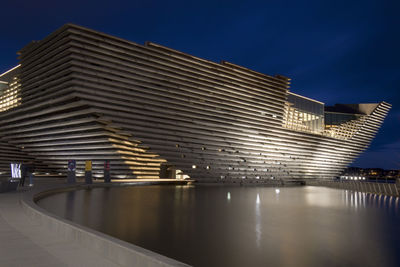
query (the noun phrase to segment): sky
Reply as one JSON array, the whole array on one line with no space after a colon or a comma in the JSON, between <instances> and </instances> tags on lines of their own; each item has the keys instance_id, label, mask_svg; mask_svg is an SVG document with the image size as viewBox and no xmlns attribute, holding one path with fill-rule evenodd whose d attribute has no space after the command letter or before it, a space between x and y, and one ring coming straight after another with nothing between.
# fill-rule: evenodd
<instances>
[{"instance_id":1,"label":"sky","mask_svg":"<svg viewBox=\"0 0 400 267\"><path fill-rule=\"evenodd\" d=\"M270 1L219 1L215 0L189 1L165 1L157 0L135 1L93 1L3 0L1 5L0 28L0 74L18 64L16 52L32 40L40 40L67 22L87 27L141 44L151 41L202 58L217 62L224 60L270 75L280 74L292 78L291 91L323 102L327 105L338 103L374 103L385 101L392 104L392 109L370 147L351 166L370 168L400 169L400 15L400 0L358 0Z\"/></svg>"}]
</instances>

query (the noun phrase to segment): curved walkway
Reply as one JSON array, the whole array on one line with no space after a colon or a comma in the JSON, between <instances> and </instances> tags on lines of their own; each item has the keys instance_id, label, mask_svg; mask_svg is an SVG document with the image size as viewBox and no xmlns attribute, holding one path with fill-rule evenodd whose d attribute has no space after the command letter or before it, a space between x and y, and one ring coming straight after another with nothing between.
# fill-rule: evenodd
<instances>
[{"instance_id":1,"label":"curved walkway","mask_svg":"<svg viewBox=\"0 0 400 267\"><path fill-rule=\"evenodd\" d=\"M63 180L54 180L45 179L36 181L34 188L24 187L15 192L0 193L0 266L92 266L123 266L126 264L119 264L102 253L93 249L89 249L80 242L79 238L66 238L61 235L39 220L34 219L26 210L26 205L25 201L27 198L31 199L34 194L50 188L67 186ZM158 265L161 266L185 266L185 265L162 256L158 257L155 258L162 258ZM140 253L153 255L147 251L136 246L126 243L121 246L130 247L139 248ZM110 239L120 247L121 242L115 242L111 236ZM136 266L131 262L125 266ZM100 233L101 238L109 237ZM88 230L88 233L93 235L93 231ZM153 264L145 264L148 266L157 266ZM164 263L170 260L170 264Z\"/></svg>"}]
</instances>

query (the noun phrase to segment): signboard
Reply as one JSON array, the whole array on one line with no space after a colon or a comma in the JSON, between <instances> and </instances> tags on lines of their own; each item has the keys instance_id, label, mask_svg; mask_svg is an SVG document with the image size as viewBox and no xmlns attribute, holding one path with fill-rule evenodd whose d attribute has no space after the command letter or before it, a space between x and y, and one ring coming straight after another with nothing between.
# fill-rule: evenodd
<instances>
[{"instance_id":1,"label":"signboard","mask_svg":"<svg viewBox=\"0 0 400 267\"><path fill-rule=\"evenodd\" d=\"M74 160L69 160L68 163L68 171L70 171L75 172L76 168L76 161Z\"/></svg>"},{"instance_id":2,"label":"signboard","mask_svg":"<svg viewBox=\"0 0 400 267\"><path fill-rule=\"evenodd\" d=\"M104 170L109 171L110 169L110 161L109 160L105 160L104 165Z\"/></svg>"},{"instance_id":3,"label":"signboard","mask_svg":"<svg viewBox=\"0 0 400 267\"><path fill-rule=\"evenodd\" d=\"M21 178L21 163L11 163L11 174L12 178Z\"/></svg>"},{"instance_id":4,"label":"signboard","mask_svg":"<svg viewBox=\"0 0 400 267\"><path fill-rule=\"evenodd\" d=\"M92 161L88 161L90 160L86 161L85 162L85 171L91 171L92 169Z\"/></svg>"}]
</instances>

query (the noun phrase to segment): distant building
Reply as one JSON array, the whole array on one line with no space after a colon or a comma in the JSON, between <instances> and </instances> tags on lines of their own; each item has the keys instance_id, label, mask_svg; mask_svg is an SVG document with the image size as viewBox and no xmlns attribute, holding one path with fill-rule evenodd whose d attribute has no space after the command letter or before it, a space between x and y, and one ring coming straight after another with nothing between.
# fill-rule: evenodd
<instances>
[{"instance_id":1,"label":"distant building","mask_svg":"<svg viewBox=\"0 0 400 267\"><path fill-rule=\"evenodd\" d=\"M0 76L0 172L9 173L9 162L34 159L37 170L49 172L65 172L69 158L77 161L77 170L83 172L84 160L93 160L93 174L101 177L104 161L110 159L112 178L128 178L189 177L203 181L266 181L280 179L294 179L335 178L368 146L381 125L390 108L388 103L341 105L326 107L321 102L289 92L290 79L280 75L269 76L227 62L215 63L149 42L142 45L68 23L42 40L30 43L19 52L20 65Z\"/></svg>"},{"instance_id":2,"label":"distant building","mask_svg":"<svg viewBox=\"0 0 400 267\"><path fill-rule=\"evenodd\" d=\"M400 177L400 170L386 170L379 168L365 168L349 167L344 170L340 177L344 179L354 180L352 179L359 180L390 179L394 180L395 179L399 179Z\"/></svg>"}]
</instances>

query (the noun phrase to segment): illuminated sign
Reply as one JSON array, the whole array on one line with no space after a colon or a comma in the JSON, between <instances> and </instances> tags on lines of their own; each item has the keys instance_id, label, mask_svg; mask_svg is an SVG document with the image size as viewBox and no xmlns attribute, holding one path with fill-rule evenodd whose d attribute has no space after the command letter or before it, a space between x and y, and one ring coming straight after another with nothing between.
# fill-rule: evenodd
<instances>
[{"instance_id":1,"label":"illuminated sign","mask_svg":"<svg viewBox=\"0 0 400 267\"><path fill-rule=\"evenodd\" d=\"M76 169L76 161L74 160L69 160L68 163L68 171L75 171Z\"/></svg>"},{"instance_id":2,"label":"illuminated sign","mask_svg":"<svg viewBox=\"0 0 400 267\"><path fill-rule=\"evenodd\" d=\"M12 163L10 164L11 166L11 174L12 178L21 178L21 164L19 163Z\"/></svg>"},{"instance_id":3,"label":"illuminated sign","mask_svg":"<svg viewBox=\"0 0 400 267\"><path fill-rule=\"evenodd\" d=\"M85 171L91 171L92 169L92 161L85 161Z\"/></svg>"},{"instance_id":4,"label":"illuminated sign","mask_svg":"<svg viewBox=\"0 0 400 267\"><path fill-rule=\"evenodd\" d=\"M110 170L110 161L109 160L105 160L104 165L104 169L108 171Z\"/></svg>"}]
</instances>

